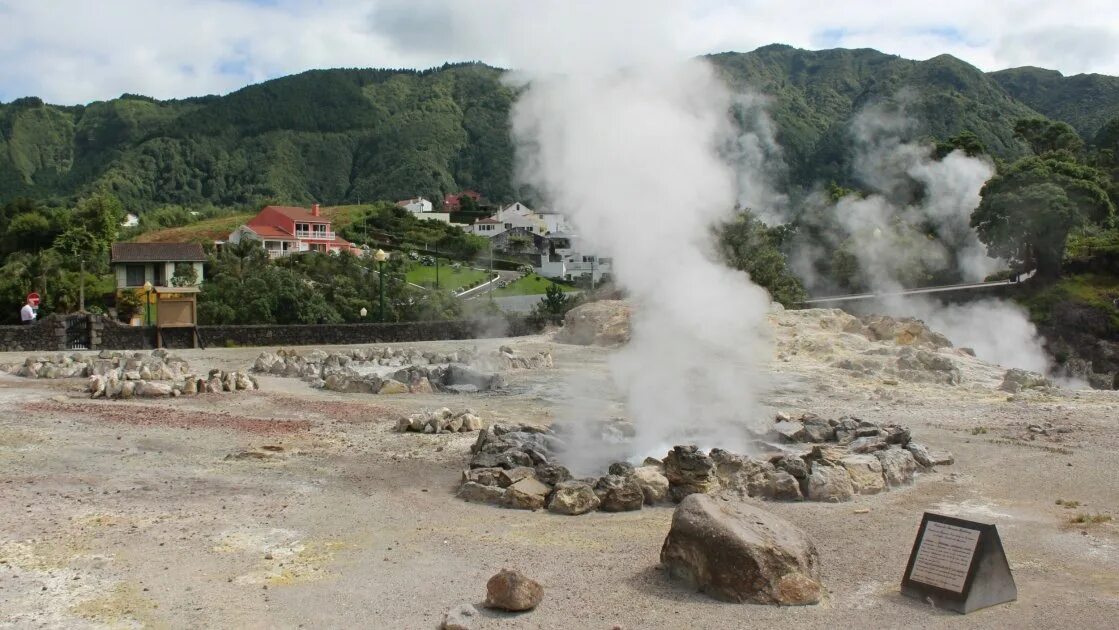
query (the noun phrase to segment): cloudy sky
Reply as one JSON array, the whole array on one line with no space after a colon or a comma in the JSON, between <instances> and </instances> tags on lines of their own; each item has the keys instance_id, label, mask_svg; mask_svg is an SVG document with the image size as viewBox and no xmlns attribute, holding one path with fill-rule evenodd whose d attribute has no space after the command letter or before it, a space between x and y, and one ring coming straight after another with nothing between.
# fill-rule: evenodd
<instances>
[{"instance_id":1,"label":"cloudy sky","mask_svg":"<svg viewBox=\"0 0 1119 630\"><path fill-rule=\"evenodd\" d=\"M342 67L430 67L447 61L480 60L505 67L544 66L564 70L562 50L576 57L588 49L624 61L631 42L655 43L655 49L681 55L750 50L775 41L805 48L868 47L919 60L947 52L986 70L1034 64L1071 74L1091 72L1119 75L1119 3L1114 0L919 0L876 1L616 0L137 0L0 0L0 102L31 94L64 105L111 98L127 92L165 98L228 92L252 83L313 68Z\"/></svg>"}]
</instances>

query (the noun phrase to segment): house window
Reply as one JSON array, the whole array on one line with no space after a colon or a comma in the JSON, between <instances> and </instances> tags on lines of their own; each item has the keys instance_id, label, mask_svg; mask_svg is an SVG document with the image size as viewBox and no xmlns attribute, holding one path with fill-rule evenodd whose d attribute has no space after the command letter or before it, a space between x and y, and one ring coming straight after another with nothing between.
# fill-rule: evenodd
<instances>
[{"instance_id":1,"label":"house window","mask_svg":"<svg viewBox=\"0 0 1119 630\"><path fill-rule=\"evenodd\" d=\"M505 223L505 228L508 229L512 229L512 223L507 223L509 222Z\"/></svg>"},{"instance_id":2,"label":"house window","mask_svg":"<svg viewBox=\"0 0 1119 630\"><path fill-rule=\"evenodd\" d=\"M167 284L165 277L165 266L161 263L156 263L153 265L154 269L154 275L153 286L166 286Z\"/></svg>"},{"instance_id":3,"label":"house window","mask_svg":"<svg viewBox=\"0 0 1119 630\"><path fill-rule=\"evenodd\" d=\"M593 256L583 256L582 258L582 262L587 263L591 263L595 262L595 257Z\"/></svg>"},{"instance_id":4,"label":"house window","mask_svg":"<svg viewBox=\"0 0 1119 630\"><path fill-rule=\"evenodd\" d=\"M298 223L297 225L296 223L296 228L297 232L307 232L308 230L308 224L304 223Z\"/></svg>"},{"instance_id":5,"label":"house window","mask_svg":"<svg viewBox=\"0 0 1119 630\"><path fill-rule=\"evenodd\" d=\"M139 287L144 285L145 281L145 265L126 265L126 286L133 287Z\"/></svg>"}]
</instances>

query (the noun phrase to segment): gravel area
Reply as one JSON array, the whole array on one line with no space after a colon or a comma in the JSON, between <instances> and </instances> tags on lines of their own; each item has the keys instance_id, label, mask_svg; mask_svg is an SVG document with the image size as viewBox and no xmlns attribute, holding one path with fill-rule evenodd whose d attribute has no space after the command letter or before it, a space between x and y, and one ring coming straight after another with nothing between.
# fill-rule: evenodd
<instances>
[{"instance_id":1,"label":"gravel area","mask_svg":"<svg viewBox=\"0 0 1119 630\"><path fill-rule=\"evenodd\" d=\"M1114 522L1074 524L1076 515L1119 515L1119 392L1075 390L1032 391L1012 397L998 388L1004 370L957 353L961 385L918 383L833 367L835 360L865 351L866 339L823 328L820 314L775 316L767 409L905 423L920 442L953 452L957 463L920 476L914 486L841 504L765 503L764 507L802 527L817 543L827 595L817 607L781 608L720 603L668 581L657 563L673 510L667 507L573 517L516 511L463 502L454 496L474 434L393 433L397 417L424 409L472 407L487 421L549 422L591 402L624 413L609 380L609 349L554 344L549 336L477 341L483 351L508 343L520 352L552 351L555 369L507 371L507 389L478 395L364 395L315 390L297 379L261 377L261 391L159 400L88 400L81 379L33 380L0 374L0 627L296 628L301 627L436 628L447 610L461 603L481 603L487 579L503 567L516 568L545 586L544 602L534 611L517 615L482 611L477 628L1005 628L1112 627L1119 614L1119 529ZM901 575L924 510L997 523L1019 590L1019 601L960 617L899 595ZM179 350L195 369L247 370L262 348ZM476 345L472 342L430 342L411 345L444 352ZM0 363L20 362L27 354L5 353Z\"/></svg>"}]
</instances>

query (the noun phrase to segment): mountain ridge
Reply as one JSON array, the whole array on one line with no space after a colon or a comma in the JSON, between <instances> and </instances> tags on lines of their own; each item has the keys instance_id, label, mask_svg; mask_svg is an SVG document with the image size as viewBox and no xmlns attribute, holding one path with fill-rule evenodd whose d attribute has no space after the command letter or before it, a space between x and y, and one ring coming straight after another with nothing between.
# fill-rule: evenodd
<instances>
[{"instance_id":1,"label":"mountain ridge","mask_svg":"<svg viewBox=\"0 0 1119 630\"><path fill-rule=\"evenodd\" d=\"M273 79L224 94L164 100L133 94L85 105L55 106L31 96L0 105L0 202L23 196L62 200L96 189L108 189L138 211L165 204L249 206L270 201L335 204L426 195L438 199L445 193L472 187L499 202L520 196L513 184L513 145L508 133L508 113L515 95L500 79L504 70L473 61L421 70L355 68L312 70ZM820 182L852 183L851 120L870 103L899 103L912 121L912 139L942 139L965 130L975 132L995 156L1013 160L1027 151L1012 129L1017 118L1044 116L1067 122L1088 139L1111 118L1119 117L1119 76L1075 75L1030 68L986 73L948 54L918 62L872 49L806 50L776 43L747 53L725 52L706 56L733 90L765 94L788 168L786 187L804 189Z\"/></svg>"}]
</instances>

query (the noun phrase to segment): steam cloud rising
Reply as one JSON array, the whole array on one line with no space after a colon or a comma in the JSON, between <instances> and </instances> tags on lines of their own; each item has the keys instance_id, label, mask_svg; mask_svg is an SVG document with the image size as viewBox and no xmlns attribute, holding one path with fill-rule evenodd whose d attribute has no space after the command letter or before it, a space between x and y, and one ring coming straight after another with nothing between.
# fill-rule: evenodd
<instances>
[{"instance_id":1,"label":"steam cloud rising","mask_svg":"<svg viewBox=\"0 0 1119 630\"><path fill-rule=\"evenodd\" d=\"M521 178L540 192L554 209L570 216L589 249L613 257L615 280L629 291L634 307L631 342L613 358L611 367L638 431L635 454L661 454L673 444L687 442L746 450L745 434L728 435L728 428L755 416L759 328L769 306L768 294L742 274L711 258L711 227L732 213L737 193L736 173L722 156L722 149L735 140L737 133L728 116L733 98L708 65L698 60L647 63L608 73L594 72L534 78L513 109L513 130L518 142Z\"/></svg>"}]
</instances>

